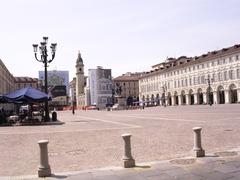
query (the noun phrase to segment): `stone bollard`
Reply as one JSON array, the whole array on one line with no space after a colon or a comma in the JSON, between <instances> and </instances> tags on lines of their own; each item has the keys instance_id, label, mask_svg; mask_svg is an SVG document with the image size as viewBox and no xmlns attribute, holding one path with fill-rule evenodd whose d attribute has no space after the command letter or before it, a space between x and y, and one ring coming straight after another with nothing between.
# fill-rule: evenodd
<instances>
[{"instance_id":1,"label":"stone bollard","mask_svg":"<svg viewBox=\"0 0 240 180\"><path fill-rule=\"evenodd\" d=\"M201 142L201 132L202 128L200 127L195 127L193 128L194 134L194 140L193 155L196 157L203 157L205 156L205 152L202 147Z\"/></svg>"},{"instance_id":2,"label":"stone bollard","mask_svg":"<svg viewBox=\"0 0 240 180\"><path fill-rule=\"evenodd\" d=\"M122 137L124 141L124 155L122 159L123 160L123 164L124 168L128 168L136 166L135 165L135 161L132 156L131 151L131 144L130 139L131 135L129 134L122 134Z\"/></svg>"},{"instance_id":3,"label":"stone bollard","mask_svg":"<svg viewBox=\"0 0 240 180\"><path fill-rule=\"evenodd\" d=\"M38 177L47 177L51 176L51 170L48 160L48 151L47 144L50 142L47 140L42 140L38 141L38 142L40 149L40 164L38 168Z\"/></svg>"}]
</instances>

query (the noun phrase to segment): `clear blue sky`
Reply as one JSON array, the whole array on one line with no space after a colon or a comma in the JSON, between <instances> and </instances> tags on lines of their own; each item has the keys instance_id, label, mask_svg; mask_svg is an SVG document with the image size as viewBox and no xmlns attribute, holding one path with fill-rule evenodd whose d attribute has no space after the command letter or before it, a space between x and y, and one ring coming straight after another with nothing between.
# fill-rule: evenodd
<instances>
[{"instance_id":1,"label":"clear blue sky","mask_svg":"<svg viewBox=\"0 0 240 180\"><path fill-rule=\"evenodd\" d=\"M1 7L0 16L0 57L11 73L15 76L25 76L38 77L38 70L43 70L43 65L34 59L32 44L41 42L42 36L49 36L49 43L54 42L58 43L56 58L50 65L49 69L66 70L70 70L70 79L75 75L75 66L78 50L80 50L85 64L85 74L87 74L87 69L94 68L99 65L105 68L111 68L114 77L126 72L133 72L146 70L150 70L151 65L157 64L167 57L177 57L182 55L193 56L208 52L214 50L240 43L240 0L234 0L148 0L43 0L39 1L31 0L0 0Z\"/></svg>"}]
</instances>

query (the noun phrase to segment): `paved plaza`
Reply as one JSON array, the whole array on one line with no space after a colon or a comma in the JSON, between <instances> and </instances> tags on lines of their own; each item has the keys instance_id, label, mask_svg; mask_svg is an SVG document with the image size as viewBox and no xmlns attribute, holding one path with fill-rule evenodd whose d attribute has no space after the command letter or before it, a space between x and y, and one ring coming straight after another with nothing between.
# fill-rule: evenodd
<instances>
[{"instance_id":1,"label":"paved plaza","mask_svg":"<svg viewBox=\"0 0 240 180\"><path fill-rule=\"evenodd\" d=\"M0 176L9 176L32 175L37 174L39 159L39 149L37 141L41 139L47 139L50 141L49 146L49 159L51 167L53 173L79 171L89 169L118 167L122 166L123 142L121 134L126 133L132 134L132 153L137 165L142 163L172 159L190 156L193 145L193 133L192 128L198 126L202 127L202 143L207 155L216 152L220 152L239 147L240 137L240 105L220 105L210 107L206 106L155 107L140 110L116 111L76 111L76 115L72 115L70 111L64 111L58 112L58 119L65 122L65 125L38 126L30 126L0 127ZM234 161L234 155L232 161Z\"/></svg>"}]
</instances>

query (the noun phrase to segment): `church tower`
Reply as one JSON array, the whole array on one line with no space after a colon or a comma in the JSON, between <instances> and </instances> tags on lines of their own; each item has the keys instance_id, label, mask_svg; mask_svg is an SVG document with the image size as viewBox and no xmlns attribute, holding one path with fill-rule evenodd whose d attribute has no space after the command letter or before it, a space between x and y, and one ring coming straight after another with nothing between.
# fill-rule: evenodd
<instances>
[{"instance_id":1,"label":"church tower","mask_svg":"<svg viewBox=\"0 0 240 180\"><path fill-rule=\"evenodd\" d=\"M80 105L79 101L80 96L84 94L84 88L86 84L85 82L84 71L84 67L83 60L81 56L80 52L79 50L78 55L76 62L76 67L75 65L76 69L76 91L77 105Z\"/></svg>"}]
</instances>

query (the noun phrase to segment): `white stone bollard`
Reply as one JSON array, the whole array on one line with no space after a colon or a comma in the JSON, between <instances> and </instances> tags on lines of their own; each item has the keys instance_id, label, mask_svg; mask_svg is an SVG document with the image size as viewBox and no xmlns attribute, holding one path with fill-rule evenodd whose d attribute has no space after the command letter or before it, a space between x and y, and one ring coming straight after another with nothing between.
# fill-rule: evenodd
<instances>
[{"instance_id":1,"label":"white stone bollard","mask_svg":"<svg viewBox=\"0 0 240 180\"><path fill-rule=\"evenodd\" d=\"M201 132L202 128L200 127L195 127L193 128L194 134L194 140L193 155L196 157L203 157L205 156L205 152L202 147L201 142Z\"/></svg>"},{"instance_id":2,"label":"white stone bollard","mask_svg":"<svg viewBox=\"0 0 240 180\"><path fill-rule=\"evenodd\" d=\"M40 164L38 168L38 177L47 177L51 176L51 170L48 160L48 149L47 144L50 142L47 140L42 140L38 141L38 142L40 149Z\"/></svg>"},{"instance_id":3,"label":"white stone bollard","mask_svg":"<svg viewBox=\"0 0 240 180\"><path fill-rule=\"evenodd\" d=\"M132 156L131 151L131 144L130 139L131 135L129 134L122 134L122 137L124 141L124 155L122 159L123 160L123 164L124 168L128 168L136 166L135 165L135 161Z\"/></svg>"}]
</instances>

